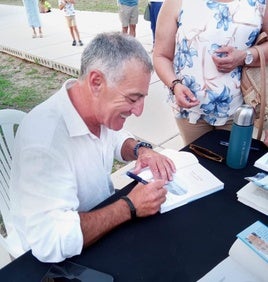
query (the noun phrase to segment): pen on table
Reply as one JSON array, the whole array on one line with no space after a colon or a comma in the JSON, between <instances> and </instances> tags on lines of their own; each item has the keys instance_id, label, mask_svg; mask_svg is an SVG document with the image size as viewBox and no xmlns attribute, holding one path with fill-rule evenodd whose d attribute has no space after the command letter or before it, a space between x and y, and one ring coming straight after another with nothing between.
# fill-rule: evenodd
<instances>
[{"instance_id":1,"label":"pen on table","mask_svg":"<svg viewBox=\"0 0 268 282\"><path fill-rule=\"evenodd\" d=\"M227 146L228 147L229 146L229 142L224 141L220 141L220 145ZM259 151L259 148L255 147L250 147L251 150Z\"/></svg>"},{"instance_id":2,"label":"pen on table","mask_svg":"<svg viewBox=\"0 0 268 282\"><path fill-rule=\"evenodd\" d=\"M126 174L131 178L145 185L149 183L148 182L137 175L129 171L127 171Z\"/></svg>"}]
</instances>

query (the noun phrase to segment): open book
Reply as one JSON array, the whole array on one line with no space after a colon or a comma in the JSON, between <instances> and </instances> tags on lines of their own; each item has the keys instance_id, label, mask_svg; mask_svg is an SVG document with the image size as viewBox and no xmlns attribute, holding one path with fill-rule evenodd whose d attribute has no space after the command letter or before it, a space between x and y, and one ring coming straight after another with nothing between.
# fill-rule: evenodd
<instances>
[{"instance_id":1,"label":"open book","mask_svg":"<svg viewBox=\"0 0 268 282\"><path fill-rule=\"evenodd\" d=\"M210 194L219 190L223 189L224 185L221 181L208 170L200 164L198 160L192 153L180 151L176 151L171 149L165 149L159 153L167 156L172 159L176 166L176 172L173 176L173 181L169 182L165 187L166 187L168 191L165 202L161 206L160 212L163 213L173 209ZM142 178L148 181L152 180L153 177L150 169L146 168L138 175Z\"/></svg>"},{"instance_id":2,"label":"open book","mask_svg":"<svg viewBox=\"0 0 268 282\"><path fill-rule=\"evenodd\" d=\"M237 235L238 239L234 243L229 251L229 256L221 262L197 282L201 282L250 282L268 282L268 227L263 224L259 221L258 221L253 224Z\"/></svg>"}]
</instances>

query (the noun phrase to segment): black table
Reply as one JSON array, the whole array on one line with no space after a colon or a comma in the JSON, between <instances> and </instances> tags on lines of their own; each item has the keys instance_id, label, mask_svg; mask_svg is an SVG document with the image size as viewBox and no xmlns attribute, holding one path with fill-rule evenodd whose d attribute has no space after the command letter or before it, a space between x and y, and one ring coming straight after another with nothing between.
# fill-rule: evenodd
<instances>
[{"instance_id":1,"label":"black table","mask_svg":"<svg viewBox=\"0 0 268 282\"><path fill-rule=\"evenodd\" d=\"M199 162L212 172L225 183L225 188L220 191L166 213L136 220L123 225L111 232L92 246L83 251L81 255L71 258L70 261L111 274L116 282L179 282L186 282L195 281L199 279L221 261L228 256L229 249L236 239L235 235L258 219L268 226L268 217L257 211L237 201L236 192L248 182L243 177L255 175L259 170L253 166L255 160L263 155L268 150L260 141L252 140L252 146L259 147L260 151L250 151L248 164L245 169L235 170L228 167L223 163L219 163L199 157ZM41 263L28 252L0 270L0 281L19 281L38 282L46 272L51 264ZM206 134L193 143L207 148L226 156L227 148L219 144L220 139L228 141L229 131L218 130ZM100 206L105 205L115 200L132 189L134 182L105 201ZM182 150L189 151L188 146Z\"/></svg>"}]
</instances>

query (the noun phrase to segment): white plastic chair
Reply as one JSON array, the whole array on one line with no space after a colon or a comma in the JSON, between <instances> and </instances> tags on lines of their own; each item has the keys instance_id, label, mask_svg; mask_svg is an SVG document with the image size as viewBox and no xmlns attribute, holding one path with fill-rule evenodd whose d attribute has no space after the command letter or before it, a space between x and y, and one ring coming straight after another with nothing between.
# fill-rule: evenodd
<instances>
[{"instance_id":1,"label":"white plastic chair","mask_svg":"<svg viewBox=\"0 0 268 282\"><path fill-rule=\"evenodd\" d=\"M5 237L0 234L0 242L4 249L11 255L11 259L16 258L23 254L24 252L21 245L20 240L12 225L10 213L10 205L9 188L10 176L11 164L13 149L14 141L16 130L21 121L26 114L22 111L10 109L4 109L0 111L0 210L7 233Z\"/></svg>"}]
</instances>

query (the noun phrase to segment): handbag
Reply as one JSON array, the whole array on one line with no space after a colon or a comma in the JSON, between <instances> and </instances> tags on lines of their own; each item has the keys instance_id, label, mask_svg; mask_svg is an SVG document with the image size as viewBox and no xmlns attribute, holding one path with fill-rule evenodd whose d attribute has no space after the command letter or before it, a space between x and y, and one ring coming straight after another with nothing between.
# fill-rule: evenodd
<instances>
[{"instance_id":1,"label":"handbag","mask_svg":"<svg viewBox=\"0 0 268 282\"><path fill-rule=\"evenodd\" d=\"M144 20L149 21L150 21L150 3L148 3L145 9L144 16Z\"/></svg>"},{"instance_id":2,"label":"handbag","mask_svg":"<svg viewBox=\"0 0 268 282\"><path fill-rule=\"evenodd\" d=\"M265 61L265 57L262 50L258 45L262 44L263 42L268 41L268 35L263 31L258 37L254 46L251 46L256 49L259 55L260 61L260 67L255 67L243 66L242 70L241 83L241 89L244 100L245 103L253 107L255 111L255 126L258 128L257 139L261 139L264 123L268 121L268 96L267 92L268 88L268 77L267 79L268 70Z\"/></svg>"}]
</instances>

